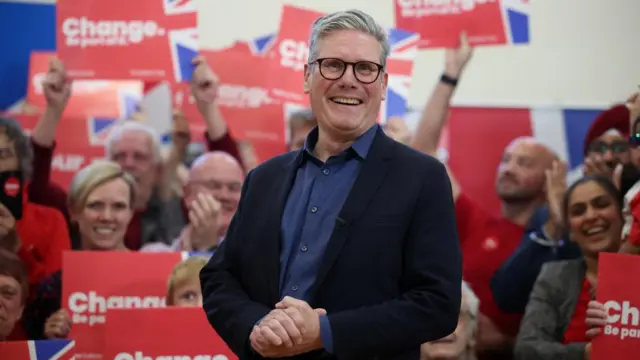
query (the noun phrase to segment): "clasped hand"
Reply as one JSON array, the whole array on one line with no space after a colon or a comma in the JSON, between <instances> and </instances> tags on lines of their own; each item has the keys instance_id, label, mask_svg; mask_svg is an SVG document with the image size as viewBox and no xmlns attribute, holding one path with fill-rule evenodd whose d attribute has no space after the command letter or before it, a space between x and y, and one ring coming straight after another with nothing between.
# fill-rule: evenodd
<instances>
[{"instance_id":1,"label":"clasped hand","mask_svg":"<svg viewBox=\"0 0 640 360\"><path fill-rule=\"evenodd\" d=\"M250 338L252 348L263 357L273 358L293 356L322 348L322 343L320 333L320 315L326 314L325 309L314 309L306 302L288 296L276 305L276 308L263 318L253 329Z\"/></svg>"}]
</instances>

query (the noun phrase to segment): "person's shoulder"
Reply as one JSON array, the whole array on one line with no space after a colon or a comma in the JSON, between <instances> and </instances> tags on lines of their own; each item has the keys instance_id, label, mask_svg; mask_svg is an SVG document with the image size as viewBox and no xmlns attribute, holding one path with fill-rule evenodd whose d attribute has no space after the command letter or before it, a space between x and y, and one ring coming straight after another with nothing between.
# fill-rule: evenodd
<instances>
[{"instance_id":1,"label":"person's shoulder","mask_svg":"<svg viewBox=\"0 0 640 360\"><path fill-rule=\"evenodd\" d=\"M410 168L414 171L420 171L420 169L428 173L432 173L434 170L439 171L446 172L445 168L443 163L435 157L424 153L404 144L392 140L393 142L393 150L394 164Z\"/></svg>"},{"instance_id":2,"label":"person's shoulder","mask_svg":"<svg viewBox=\"0 0 640 360\"><path fill-rule=\"evenodd\" d=\"M278 177L282 175L282 168L286 166L296 159L299 153L299 150L293 151L282 154L269 159L259 165L252 170L251 170L249 174L252 178L256 177L271 176L278 176Z\"/></svg>"},{"instance_id":3,"label":"person's shoulder","mask_svg":"<svg viewBox=\"0 0 640 360\"><path fill-rule=\"evenodd\" d=\"M563 279L567 276L572 277L572 274L576 274L583 270L584 262L582 258L578 258L580 259L576 259L553 261L543 264L539 277L547 279Z\"/></svg>"},{"instance_id":4,"label":"person's shoulder","mask_svg":"<svg viewBox=\"0 0 640 360\"><path fill-rule=\"evenodd\" d=\"M29 222L34 224L36 223L41 227L61 225L66 226L66 221L63 215L58 209L51 207L34 203L29 201L28 200L23 208L23 218Z\"/></svg>"}]
</instances>

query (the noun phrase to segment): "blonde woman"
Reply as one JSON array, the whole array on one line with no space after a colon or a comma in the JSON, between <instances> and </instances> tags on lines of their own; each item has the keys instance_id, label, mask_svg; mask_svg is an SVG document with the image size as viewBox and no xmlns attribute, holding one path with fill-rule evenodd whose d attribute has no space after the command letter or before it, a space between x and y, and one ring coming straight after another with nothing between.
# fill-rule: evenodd
<instances>
[{"instance_id":1,"label":"blonde woman","mask_svg":"<svg viewBox=\"0 0 640 360\"><path fill-rule=\"evenodd\" d=\"M68 205L73 226L72 230L79 239L83 250L104 251L128 251L124 243L124 236L133 215L133 207L135 196L135 180L116 163L108 161L96 161L78 172L72 181L68 197ZM69 332L71 323L67 312L61 308L61 270L42 281L36 291L35 298L25 315L25 326L30 339L54 339L65 338Z\"/></svg>"},{"instance_id":2,"label":"blonde woman","mask_svg":"<svg viewBox=\"0 0 640 360\"><path fill-rule=\"evenodd\" d=\"M200 286L199 277L200 270L205 266L208 261L208 257L198 256L192 256L176 265L172 271L168 281L166 300L167 306L190 307L202 307L202 294Z\"/></svg>"}]
</instances>

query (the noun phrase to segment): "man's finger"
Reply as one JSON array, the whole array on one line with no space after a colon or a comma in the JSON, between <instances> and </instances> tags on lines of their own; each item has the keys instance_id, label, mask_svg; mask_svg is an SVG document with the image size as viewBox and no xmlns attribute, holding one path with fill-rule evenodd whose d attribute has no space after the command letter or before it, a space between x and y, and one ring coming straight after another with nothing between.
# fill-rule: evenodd
<instances>
[{"instance_id":1,"label":"man's finger","mask_svg":"<svg viewBox=\"0 0 640 360\"><path fill-rule=\"evenodd\" d=\"M271 344L278 346L284 345L285 341L278 335L275 330L271 328L271 320L268 324L264 323L259 327L260 334ZM277 327L275 324L272 326ZM285 336L286 339L289 336ZM289 341L291 343L290 338ZM281 330L284 331L284 329Z\"/></svg>"},{"instance_id":2,"label":"man's finger","mask_svg":"<svg viewBox=\"0 0 640 360\"><path fill-rule=\"evenodd\" d=\"M280 302L276 304L276 308L285 309L283 308L292 307L302 309L308 306L308 304L307 303L303 301L289 296L285 296Z\"/></svg>"},{"instance_id":3,"label":"man's finger","mask_svg":"<svg viewBox=\"0 0 640 360\"><path fill-rule=\"evenodd\" d=\"M292 307L290 307L283 310L286 315L292 320L295 325L299 330L301 334L305 334L307 329L306 328L306 322L302 314L299 309Z\"/></svg>"},{"instance_id":4,"label":"man's finger","mask_svg":"<svg viewBox=\"0 0 640 360\"><path fill-rule=\"evenodd\" d=\"M202 220L204 220L206 219L206 215L203 209L199 200L200 199L197 199L193 201L192 205L192 209L197 217Z\"/></svg>"},{"instance_id":5,"label":"man's finger","mask_svg":"<svg viewBox=\"0 0 640 360\"><path fill-rule=\"evenodd\" d=\"M190 223L190 225L194 228L198 228L200 225L200 221L198 217L195 213L194 211L189 211L188 215Z\"/></svg>"},{"instance_id":6,"label":"man's finger","mask_svg":"<svg viewBox=\"0 0 640 360\"><path fill-rule=\"evenodd\" d=\"M593 338L601 333L601 329L599 328L594 328L586 331L586 336L589 338Z\"/></svg>"},{"instance_id":7,"label":"man's finger","mask_svg":"<svg viewBox=\"0 0 640 360\"><path fill-rule=\"evenodd\" d=\"M282 326L285 330L293 344L300 344L302 341L302 333L298 326L294 321L288 314L283 311L276 314L276 319Z\"/></svg>"},{"instance_id":8,"label":"man's finger","mask_svg":"<svg viewBox=\"0 0 640 360\"><path fill-rule=\"evenodd\" d=\"M317 308L313 310L317 313L317 314L323 316L321 315L326 315L327 313L327 311L325 309L321 308Z\"/></svg>"}]
</instances>

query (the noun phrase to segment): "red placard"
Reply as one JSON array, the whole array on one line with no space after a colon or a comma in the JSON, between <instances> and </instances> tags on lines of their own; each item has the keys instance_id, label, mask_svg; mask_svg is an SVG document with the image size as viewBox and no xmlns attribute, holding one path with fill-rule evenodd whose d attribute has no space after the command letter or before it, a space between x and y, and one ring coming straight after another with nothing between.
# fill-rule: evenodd
<instances>
[{"instance_id":1,"label":"red placard","mask_svg":"<svg viewBox=\"0 0 640 360\"><path fill-rule=\"evenodd\" d=\"M640 273L640 257L632 255L607 253L600 253L598 261L598 275L597 300L605 305L608 310L608 323L601 334L592 341L591 360L607 360L611 359L622 360L637 360L640 347L640 293L635 286L630 286L629 277L624 275Z\"/></svg>"},{"instance_id":2,"label":"red placard","mask_svg":"<svg viewBox=\"0 0 640 360\"><path fill-rule=\"evenodd\" d=\"M308 62L309 48L309 38L312 23L318 18L324 15L324 13L297 7L285 5L282 11L280 27L278 34L267 56L275 61L278 67L277 75L273 80L273 86L276 90L276 94L284 100L301 104L308 104L308 98L304 93L303 89L304 81L304 65Z\"/></svg>"},{"instance_id":3,"label":"red placard","mask_svg":"<svg viewBox=\"0 0 640 360\"><path fill-rule=\"evenodd\" d=\"M466 31L471 45L480 45L505 44L507 41L502 9L500 0L441 1L405 0L394 0L396 25L398 28L418 33L421 37L420 48L427 48L458 47L460 32Z\"/></svg>"},{"instance_id":4,"label":"red placard","mask_svg":"<svg viewBox=\"0 0 640 360\"><path fill-rule=\"evenodd\" d=\"M191 61L198 53L197 18L197 8L194 0L113 0L109 1L97 0L62 0L57 3L57 47L59 55L66 65L71 78L117 79L164 80L179 82L190 79L192 71Z\"/></svg>"},{"instance_id":5,"label":"red placard","mask_svg":"<svg viewBox=\"0 0 640 360\"><path fill-rule=\"evenodd\" d=\"M73 360L75 355L75 342L71 340L47 340L45 341L4 341L0 342L0 359L13 360Z\"/></svg>"},{"instance_id":6,"label":"red placard","mask_svg":"<svg viewBox=\"0 0 640 360\"><path fill-rule=\"evenodd\" d=\"M160 309L114 309L109 312L109 320L105 326L105 346L104 359L110 359L201 359L224 360L237 358L212 328L209 324L204 313L201 308L180 308L175 307Z\"/></svg>"},{"instance_id":7,"label":"red placard","mask_svg":"<svg viewBox=\"0 0 640 360\"><path fill-rule=\"evenodd\" d=\"M76 352L79 357L101 358L104 350L105 323L108 323L107 314L111 309L156 308L165 307L165 297L168 278L173 267L184 258L182 253L101 252L83 251L74 252L64 252L63 258L62 285L63 283L62 306L69 311L73 323L70 338L76 340Z\"/></svg>"},{"instance_id":8,"label":"red placard","mask_svg":"<svg viewBox=\"0 0 640 360\"><path fill-rule=\"evenodd\" d=\"M533 135L530 110L525 108L521 109L509 108L484 108L459 107L451 109L448 125L449 164L463 191L492 214L499 214L500 202L494 190L497 170L503 155L504 150L509 143L517 137ZM474 166L468 166L471 158Z\"/></svg>"},{"instance_id":9,"label":"red placard","mask_svg":"<svg viewBox=\"0 0 640 360\"><path fill-rule=\"evenodd\" d=\"M113 127L118 122L114 119L103 118L69 117L65 116L60 121L58 128L63 130L56 132L56 147L52 163L51 180L64 189L68 189L75 174L83 167L89 164L95 159L104 158L104 141ZM31 132L39 119L38 115L11 114L11 116L19 121L27 133Z\"/></svg>"},{"instance_id":10,"label":"red placard","mask_svg":"<svg viewBox=\"0 0 640 360\"><path fill-rule=\"evenodd\" d=\"M94 116L119 118L124 117L131 113L142 98L144 84L140 81L94 80L79 80L72 83L72 95L69 99L64 115L81 117ZM41 110L45 110L46 102L42 89L42 84L49 67L49 61L57 55L51 52L32 52L30 62L29 79L27 97L27 103Z\"/></svg>"}]
</instances>

